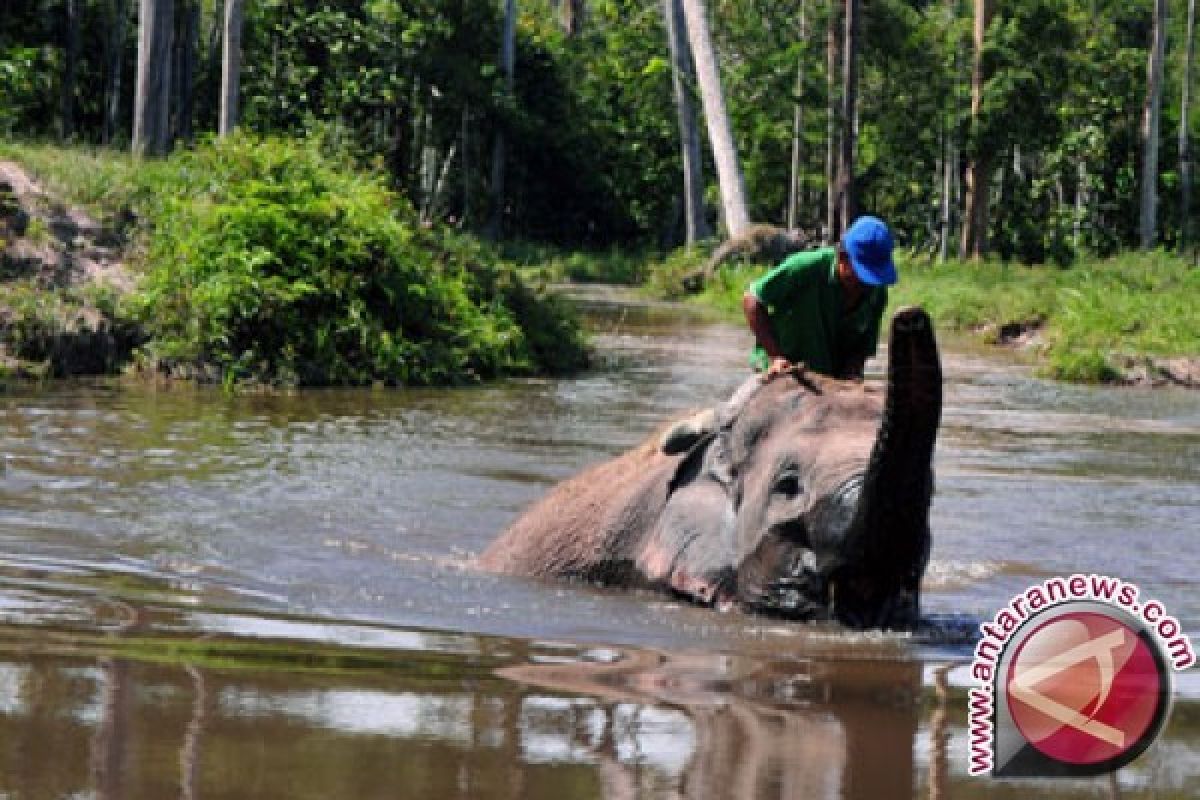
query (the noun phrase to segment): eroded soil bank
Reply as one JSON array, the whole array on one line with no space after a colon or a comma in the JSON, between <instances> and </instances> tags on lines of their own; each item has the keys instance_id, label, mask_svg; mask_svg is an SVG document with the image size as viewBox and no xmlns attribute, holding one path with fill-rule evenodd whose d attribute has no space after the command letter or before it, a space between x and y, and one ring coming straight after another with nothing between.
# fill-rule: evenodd
<instances>
[{"instance_id":1,"label":"eroded soil bank","mask_svg":"<svg viewBox=\"0 0 1200 800\"><path fill-rule=\"evenodd\" d=\"M68 206L49 193L15 162L0 161L0 375L35 378L108 373L114 371L127 357L137 338L136 330L115 320L114 309L120 297L132 289L135 282L127 265L131 242L125 232L132 220L118 219L114 225L102 225L80 208Z\"/></svg>"}]
</instances>

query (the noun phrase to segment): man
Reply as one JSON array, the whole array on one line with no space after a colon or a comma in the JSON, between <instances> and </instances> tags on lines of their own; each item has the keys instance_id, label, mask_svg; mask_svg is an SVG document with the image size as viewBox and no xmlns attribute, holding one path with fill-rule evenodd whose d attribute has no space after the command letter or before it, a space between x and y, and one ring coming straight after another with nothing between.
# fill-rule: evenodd
<instances>
[{"instance_id":1,"label":"man","mask_svg":"<svg viewBox=\"0 0 1200 800\"><path fill-rule=\"evenodd\" d=\"M743 311L757 342L750 361L765 382L799 364L810 370L839 378L862 379L865 361L876 353L880 321L887 302L887 286L896 283L896 272L892 258L893 238L886 224L874 216L861 216L846 230L838 246L795 253L750 286L743 298Z\"/></svg>"},{"instance_id":2,"label":"man","mask_svg":"<svg viewBox=\"0 0 1200 800\"><path fill-rule=\"evenodd\" d=\"M723 406L702 412L671 427L660 442L661 449L668 454L682 452L730 420L761 385L794 368L807 369L837 378L862 379L866 359L876 353L881 318L887 302L887 287L896 281L891 232L883 221L873 216L861 216L845 231L838 245L795 253L751 285L743 297L743 311L757 342L749 360L759 375L746 381Z\"/></svg>"}]
</instances>

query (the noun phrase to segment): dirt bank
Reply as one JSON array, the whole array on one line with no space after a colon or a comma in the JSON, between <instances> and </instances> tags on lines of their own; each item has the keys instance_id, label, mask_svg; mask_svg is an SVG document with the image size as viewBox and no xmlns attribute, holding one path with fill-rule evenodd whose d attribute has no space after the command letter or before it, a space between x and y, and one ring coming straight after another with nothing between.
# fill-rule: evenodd
<instances>
[{"instance_id":1,"label":"dirt bank","mask_svg":"<svg viewBox=\"0 0 1200 800\"><path fill-rule=\"evenodd\" d=\"M1109 360L1117 373L1111 383L1115 385L1152 387L1173 386L1200 389L1200 356L1183 356L1171 357L1119 354L1114 353ZM1045 345L1044 321L1035 319L981 327L974 331L988 342L997 346L1018 350L1036 352Z\"/></svg>"},{"instance_id":2,"label":"dirt bank","mask_svg":"<svg viewBox=\"0 0 1200 800\"><path fill-rule=\"evenodd\" d=\"M116 226L100 224L82 209L67 206L48 193L31 175L14 162L0 160L0 375L32 377L100 374L114 371L126 357L136 337L133 331L115 321L113 311L119 297L132 289L134 280L126 264L128 240Z\"/></svg>"}]
</instances>

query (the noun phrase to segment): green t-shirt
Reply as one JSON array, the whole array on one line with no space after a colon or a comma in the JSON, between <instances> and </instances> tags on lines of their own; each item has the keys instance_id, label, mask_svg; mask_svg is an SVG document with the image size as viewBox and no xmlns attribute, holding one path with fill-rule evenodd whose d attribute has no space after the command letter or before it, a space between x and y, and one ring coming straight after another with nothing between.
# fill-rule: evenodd
<instances>
[{"instance_id":1,"label":"green t-shirt","mask_svg":"<svg viewBox=\"0 0 1200 800\"><path fill-rule=\"evenodd\" d=\"M887 289L881 286L867 287L861 301L853 311L845 314L843 290L837 276L837 256L835 247L825 247L793 254L750 286L750 290L767 309L772 333L789 362L802 362L813 371L832 376L842 376L849 365L874 355L877 348L880 320L887 301ZM769 360L763 348L756 344L749 360L755 369L764 370L769 366Z\"/></svg>"}]
</instances>

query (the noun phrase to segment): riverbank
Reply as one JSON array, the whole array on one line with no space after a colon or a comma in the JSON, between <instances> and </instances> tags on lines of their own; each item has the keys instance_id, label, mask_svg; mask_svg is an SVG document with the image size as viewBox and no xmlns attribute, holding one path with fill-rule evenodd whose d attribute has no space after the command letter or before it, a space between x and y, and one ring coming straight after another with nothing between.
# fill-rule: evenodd
<instances>
[{"instance_id":1,"label":"riverbank","mask_svg":"<svg viewBox=\"0 0 1200 800\"><path fill-rule=\"evenodd\" d=\"M997 347L1020 350L1045 376L1072 382L1123 385L1177 385L1200 389L1200 270L1188 261L1160 251L1124 254L1107 260L1084 260L1068 268L1009 264L950 262L939 264L898 254L899 283L890 291L890 311L904 305L918 304L928 309L941 330L964 332ZM741 315L741 298L748 281L769 267L754 265L722 268L695 299L738 319ZM684 296L683 279L701 268L707 256L699 252L693 258L677 253L647 268L649 290L661 296Z\"/></svg>"},{"instance_id":2,"label":"riverbank","mask_svg":"<svg viewBox=\"0 0 1200 800\"><path fill-rule=\"evenodd\" d=\"M388 191L379 178L360 171L316 141L233 137L158 161L140 161L106 151L0 143L0 374L22 377L62 376L130 370L144 374L232 384L303 385L417 385L469 383L507 375L561 373L585 365L588 351L577 318L563 302L524 283L514 267L477 239L423 220L405 199Z\"/></svg>"}]
</instances>

